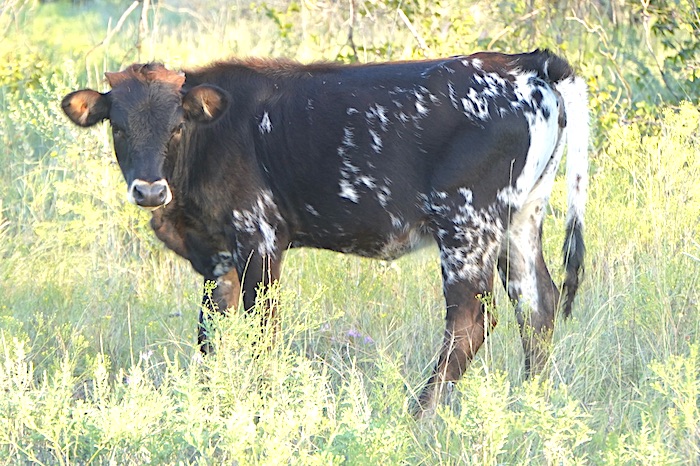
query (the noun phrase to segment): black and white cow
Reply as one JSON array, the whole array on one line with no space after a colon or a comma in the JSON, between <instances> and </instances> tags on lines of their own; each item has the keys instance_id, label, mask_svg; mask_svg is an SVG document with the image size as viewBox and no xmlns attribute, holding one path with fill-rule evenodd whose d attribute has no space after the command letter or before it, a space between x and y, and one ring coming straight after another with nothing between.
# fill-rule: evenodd
<instances>
[{"instance_id":1,"label":"black and white cow","mask_svg":"<svg viewBox=\"0 0 700 466\"><path fill-rule=\"evenodd\" d=\"M412 250L427 237L439 246L447 314L443 347L433 374L419 399L422 411L432 409L445 383L458 380L495 321L486 322L483 297L492 291L496 268L517 310L528 372L541 370L546 358L560 293L543 260L541 240L543 216L564 149L567 144L568 211L564 249L563 315L568 316L579 281L584 252L582 229L587 183L588 116L586 86L564 59L545 51L514 55L485 53L434 60L352 65L321 63L306 65L284 60L233 60L182 72L171 71L156 63L132 65L124 71L105 74L112 91L79 90L66 96L61 105L71 120L82 127L110 119L116 156L127 183L129 201L151 211L154 231L171 249L191 262L195 270L218 285L202 306L215 311L237 306L241 289L244 308L253 309L259 283L269 284L279 278L281 260L287 248L306 246L390 260ZM204 352L209 350L204 311L200 316L199 342ZM279 325L273 304L268 303L267 323L274 329Z\"/></svg>"}]
</instances>

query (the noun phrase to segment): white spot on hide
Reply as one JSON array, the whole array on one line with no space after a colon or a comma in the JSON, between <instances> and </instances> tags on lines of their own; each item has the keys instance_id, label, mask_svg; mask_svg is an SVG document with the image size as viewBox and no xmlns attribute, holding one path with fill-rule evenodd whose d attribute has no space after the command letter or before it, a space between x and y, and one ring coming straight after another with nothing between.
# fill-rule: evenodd
<instances>
[{"instance_id":1,"label":"white spot on hide","mask_svg":"<svg viewBox=\"0 0 700 466\"><path fill-rule=\"evenodd\" d=\"M224 275L230 271L233 267L233 258L232 254L228 251L222 251L212 257L212 264L214 265L213 272L214 277L220 277Z\"/></svg>"},{"instance_id":2,"label":"white spot on hide","mask_svg":"<svg viewBox=\"0 0 700 466\"><path fill-rule=\"evenodd\" d=\"M233 226L240 232L253 236L258 241L258 252L262 257L273 254L277 251L276 238L276 224L282 220L278 210L273 201L271 192L267 191L262 191L248 209L240 210L233 210Z\"/></svg>"},{"instance_id":3,"label":"white spot on hide","mask_svg":"<svg viewBox=\"0 0 700 466\"><path fill-rule=\"evenodd\" d=\"M372 129L368 129L369 133L372 139L371 146L375 153L380 153L382 149L382 142L381 138L377 132Z\"/></svg>"},{"instance_id":4,"label":"white spot on hide","mask_svg":"<svg viewBox=\"0 0 700 466\"><path fill-rule=\"evenodd\" d=\"M340 196L349 200L355 203L358 203L359 197L353 185L346 179L342 179L339 183L340 190L339 194Z\"/></svg>"},{"instance_id":5,"label":"white spot on hide","mask_svg":"<svg viewBox=\"0 0 700 466\"><path fill-rule=\"evenodd\" d=\"M306 210L311 214L318 217L319 215L318 211L311 205L310 204L306 204L305 207Z\"/></svg>"},{"instance_id":6,"label":"white spot on hide","mask_svg":"<svg viewBox=\"0 0 700 466\"><path fill-rule=\"evenodd\" d=\"M264 112L264 113L259 125L259 130L261 134L270 133L272 129L272 126L268 112Z\"/></svg>"}]
</instances>

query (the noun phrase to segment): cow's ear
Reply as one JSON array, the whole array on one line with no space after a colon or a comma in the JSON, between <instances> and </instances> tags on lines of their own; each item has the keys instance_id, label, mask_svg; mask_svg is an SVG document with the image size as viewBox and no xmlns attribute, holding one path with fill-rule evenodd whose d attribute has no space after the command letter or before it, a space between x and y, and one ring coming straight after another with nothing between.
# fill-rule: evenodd
<instances>
[{"instance_id":1,"label":"cow's ear","mask_svg":"<svg viewBox=\"0 0 700 466\"><path fill-rule=\"evenodd\" d=\"M71 121L80 126L88 127L93 125L108 118L111 104L107 94L103 94L93 90L86 89L76 91L69 94L62 100L62 108Z\"/></svg>"},{"instance_id":2,"label":"cow's ear","mask_svg":"<svg viewBox=\"0 0 700 466\"><path fill-rule=\"evenodd\" d=\"M222 116L228 108L230 100L228 93L219 87L211 85L204 84L192 88L183 96L183 108L187 119L200 123L212 123Z\"/></svg>"}]
</instances>

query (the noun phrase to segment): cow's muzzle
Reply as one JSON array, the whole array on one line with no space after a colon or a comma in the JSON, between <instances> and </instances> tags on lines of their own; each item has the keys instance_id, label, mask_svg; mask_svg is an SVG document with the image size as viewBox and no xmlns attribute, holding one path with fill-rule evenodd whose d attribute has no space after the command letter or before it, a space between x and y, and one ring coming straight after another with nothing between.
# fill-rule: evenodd
<instances>
[{"instance_id":1,"label":"cow's muzzle","mask_svg":"<svg viewBox=\"0 0 700 466\"><path fill-rule=\"evenodd\" d=\"M172 200L172 193L166 180L162 179L152 182L148 182L140 179L136 179L131 184L128 191L128 200L132 203L140 207L151 210L158 208L167 204Z\"/></svg>"}]
</instances>

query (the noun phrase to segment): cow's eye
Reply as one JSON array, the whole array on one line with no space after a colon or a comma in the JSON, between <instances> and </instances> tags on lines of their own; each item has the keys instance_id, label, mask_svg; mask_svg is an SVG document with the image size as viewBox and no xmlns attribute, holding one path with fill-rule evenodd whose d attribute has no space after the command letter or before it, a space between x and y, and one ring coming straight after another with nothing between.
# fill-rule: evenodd
<instances>
[{"instance_id":1,"label":"cow's eye","mask_svg":"<svg viewBox=\"0 0 700 466\"><path fill-rule=\"evenodd\" d=\"M184 123L180 123L173 129L172 134L173 137L179 137L181 134L184 128Z\"/></svg>"},{"instance_id":2,"label":"cow's eye","mask_svg":"<svg viewBox=\"0 0 700 466\"><path fill-rule=\"evenodd\" d=\"M121 138L124 137L125 133L123 129L120 127L116 126L112 126L113 136L113 137L117 138Z\"/></svg>"}]
</instances>

